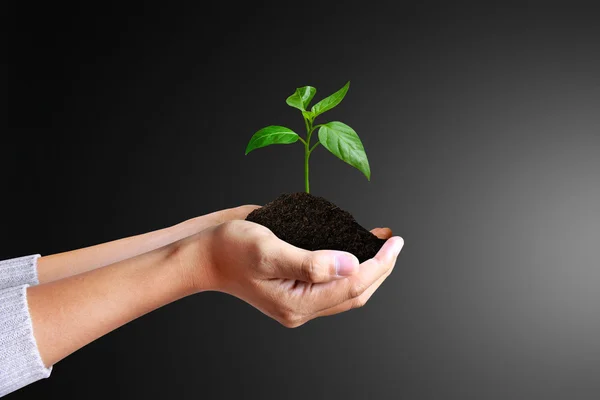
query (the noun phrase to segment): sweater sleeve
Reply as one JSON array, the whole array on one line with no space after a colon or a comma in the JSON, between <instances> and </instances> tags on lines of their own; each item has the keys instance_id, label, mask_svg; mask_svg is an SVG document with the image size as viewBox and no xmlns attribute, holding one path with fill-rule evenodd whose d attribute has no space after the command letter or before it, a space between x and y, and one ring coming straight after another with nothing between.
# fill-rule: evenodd
<instances>
[{"instance_id":1,"label":"sweater sleeve","mask_svg":"<svg viewBox=\"0 0 600 400\"><path fill-rule=\"evenodd\" d=\"M36 254L0 261L0 290L25 284L28 284L32 286L38 284L37 265L37 260L41 255Z\"/></svg>"},{"instance_id":2,"label":"sweater sleeve","mask_svg":"<svg viewBox=\"0 0 600 400\"><path fill-rule=\"evenodd\" d=\"M12 392L38 380L49 377L53 367L46 368L41 358L33 332L33 328L27 300L27 287L37 284L36 261L39 256L29 256L11 260L0 263L0 280L2 284L9 282L17 284L11 287L0 288L0 397ZM20 276L17 270L21 270L25 273Z\"/></svg>"}]
</instances>

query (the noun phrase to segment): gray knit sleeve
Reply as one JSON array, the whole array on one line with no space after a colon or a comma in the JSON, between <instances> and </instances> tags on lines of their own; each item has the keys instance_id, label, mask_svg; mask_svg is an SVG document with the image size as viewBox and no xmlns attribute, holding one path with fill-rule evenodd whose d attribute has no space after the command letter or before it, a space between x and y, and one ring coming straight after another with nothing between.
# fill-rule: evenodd
<instances>
[{"instance_id":1,"label":"gray knit sleeve","mask_svg":"<svg viewBox=\"0 0 600 400\"><path fill-rule=\"evenodd\" d=\"M32 323L27 300L27 287L37 283L37 276L34 271L32 276L30 269L36 269L36 261L38 256L31 256L28 261L24 257L0 264L0 282L4 283L9 282L30 281L26 283L20 283L13 287L0 288L0 397L12 392L38 380L49 377L53 367L46 368L41 358L33 332ZM25 273L20 279L17 270L22 267Z\"/></svg>"},{"instance_id":2,"label":"gray knit sleeve","mask_svg":"<svg viewBox=\"0 0 600 400\"><path fill-rule=\"evenodd\" d=\"M36 254L0 261L0 290L6 288L18 286L24 284L28 284L32 286L38 284L37 265L37 260L41 255Z\"/></svg>"}]
</instances>

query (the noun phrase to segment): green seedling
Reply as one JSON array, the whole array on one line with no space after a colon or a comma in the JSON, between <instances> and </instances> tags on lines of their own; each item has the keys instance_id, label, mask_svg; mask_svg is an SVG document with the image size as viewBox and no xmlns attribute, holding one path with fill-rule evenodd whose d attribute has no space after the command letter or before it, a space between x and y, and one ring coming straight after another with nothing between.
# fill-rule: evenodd
<instances>
[{"instance_id":1,"label":"green seedling","mask_svg":"<svg viewBox=\"0 0 600 400\"><path fill-rule=\"evenodd\" d=\"M313 86L298 87L295 92L285 100L288 105L301 111L306 127L306 138L302 137L287 127L275 125L268 126L259 130L253 135L248 144L245 153L245 155L255 149L274 144L290 144L299 141L305 146L304 166L305 184L306 193L310 193L309 178L309 158L311 154L320 143L333 154L343 161L358 169L370 180L370 166L362 143L357 134L350 126L338 121L334 121L322 124L314 125L315 118L340 104L349 89L350 82L347 82L341 89L313 105L310 110L306 110L317 91ZM318 129L318 141L311 147L311 139L313 132Z\"/></svg>"}]
</instances>

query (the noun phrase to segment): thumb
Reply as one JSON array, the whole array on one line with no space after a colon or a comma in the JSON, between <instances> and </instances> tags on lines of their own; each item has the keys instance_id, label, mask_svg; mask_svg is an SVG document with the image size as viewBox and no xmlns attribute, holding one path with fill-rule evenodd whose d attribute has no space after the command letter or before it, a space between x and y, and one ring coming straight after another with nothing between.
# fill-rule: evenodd
<instances>
[{"instance_id":1,"label":"thumb","mask_svg":"<svg viewBox=\"0 0 600 400\"><path fill-rule=\"evenodd\" d=\"M298 280L313 283L320 283L342 278L352 275L359 270L359 261L356 256L348 252L333 250L326 250L308 251L283 242L285 245L280 247L280 251L275 264L277 265L276 272L279 278Z\"/></svg>"}]
</instances>

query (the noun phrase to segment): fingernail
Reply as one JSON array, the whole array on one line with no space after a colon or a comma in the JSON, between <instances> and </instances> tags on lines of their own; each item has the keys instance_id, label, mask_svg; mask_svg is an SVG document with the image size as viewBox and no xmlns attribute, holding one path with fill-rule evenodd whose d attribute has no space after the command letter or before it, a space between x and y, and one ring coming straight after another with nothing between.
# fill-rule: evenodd
<instances>
[{"instance_id":1,"label":"fingernail","mask_svg":"<svg viewBox=\"0 0 600 400\"><path fill-rule=\"evenodd\" d=\"M335 263L336 275L341 276L348 276L354 274L358 267L359 263L357 258L353 254L342 252L340 252L335 254Z\"/></svg>"}]
</instances>

